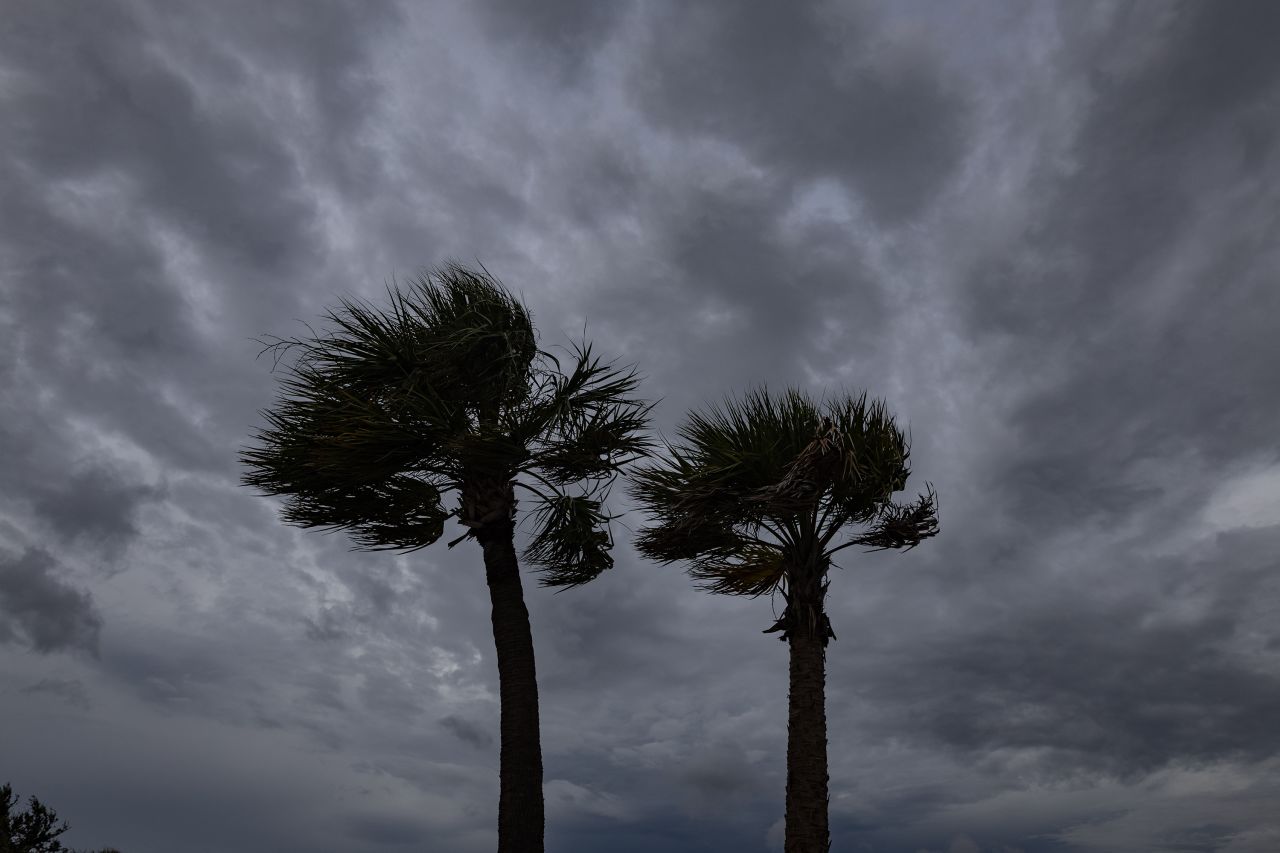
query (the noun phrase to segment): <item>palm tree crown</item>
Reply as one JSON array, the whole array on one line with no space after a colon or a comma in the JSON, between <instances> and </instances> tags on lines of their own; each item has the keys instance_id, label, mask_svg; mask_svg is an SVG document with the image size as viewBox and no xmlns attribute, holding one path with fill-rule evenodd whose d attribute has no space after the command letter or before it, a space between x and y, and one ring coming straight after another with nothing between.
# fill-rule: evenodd
<instances>
[{"instance_id":1,"label":"palm tree crown","mask_svg":"<svg viewBox=\"0 0 1280 853\"><path fill-rule=\"evenodd\" d=\"M637 548L644 556L662 563L688 561L690 574L705 589L714 593L757 596L779 590L785 597L801 575L824 574L835 552L854 545L872 546L872 550L912 547L937 533L936 495L931 488L913 504L899 507L889 499L906 486L910 448L880 401L867 405L866 395L829 402L823 411L803 393L792 388L775 397L763 388L706 413L692 413L679 431L683 444L668 444L665 462L635 471L632 493L656 521L637 537ZM869 529L840 544L831 544L849 523L870 523Z\"/></svg>"},{"instance_id":2,"label":"palm tree crown","mask_svg":"<svg viewBox=\"0 0 1280 853\"><path fill-rule=\"evenodd\" d=\"M287 495L283 520L299 526L349 530L358 550L417 550L438 541L450 516L469 528L452 546L515 505L504 493L516 484L536 495L536 529L524 556L542 569L542 585L570 587L585 583L611 567L609 520L601 505L621 467L645 455L652 442L643 434L651 406L628 398L639 382L634 370L620 371L600 362L587 343L573 347L574 367L566 373L553 355L538 349L530 312L490 277L449 262L433 279L430 271L414 280L409 294L393 291L388 313L344 299L342 312L328 312L334 332L308 340L278 339L266 349L299 351L274 411L262 412L271 426L257 434L261 446L241 453L250 471L242 480L269 495ZM462 495L457 508L446 510L443 497L452 490ZM511 482L521 473L534 482Z\"/></svg>"}]
</instances>

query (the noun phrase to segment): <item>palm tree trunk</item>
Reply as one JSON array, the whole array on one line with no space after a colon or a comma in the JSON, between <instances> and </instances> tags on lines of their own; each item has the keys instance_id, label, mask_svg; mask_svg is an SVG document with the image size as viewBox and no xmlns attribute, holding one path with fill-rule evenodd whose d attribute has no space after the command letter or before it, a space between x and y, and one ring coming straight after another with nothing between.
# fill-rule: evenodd
<instances>
[{"instance_id":1,"label":"palm tree trunk","mask_svg":"<svg viewBox=\"0 0 1280 853\"><path fill-rule=\"evenodd\" d=\"M827 733L825 709L825 653L826 637L815 631L796 630L789 637L790 658L786 801L785 810L785 853L825 853L829 852ZM818 619L819 627L826 620Z\"/></svg>"},{"instance_id":2,"label":"palm tree trunk","mask_svg":"<svg viewBox=\"0 0 1280 853\"><path fill-rule=\"evenodd\" d=\"M514 525L505 513L503 518L484 525L475 532L482 547L492 607L492 624L499 674L500 702L500 784L498 853L544 853L544 836L543 768L541 755L538 698L534 652L528 611L524 602L519 569L513 543Z\"/></svg>"}]
</instances>

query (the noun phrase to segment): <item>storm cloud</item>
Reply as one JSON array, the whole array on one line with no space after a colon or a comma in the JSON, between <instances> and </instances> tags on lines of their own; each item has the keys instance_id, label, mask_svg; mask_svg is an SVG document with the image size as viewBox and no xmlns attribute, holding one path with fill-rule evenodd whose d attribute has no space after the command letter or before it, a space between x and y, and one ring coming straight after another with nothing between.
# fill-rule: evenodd
<instances>
[{"instance_id":1,"label":"storm cloud","mask_svg":"<svg viewBox=\"0 0 1280 853\"><path fill-rule=\"evenodd\" d=\"M587 336L604 357L638 365L657 431L670 438L687 411L761 385L881 397L912 439L910 495L928 479L939 493L941 534L908 554L840 552L831 590L828 668L833 850L884 853L1272 853L1280 788L1280 450L1278 434L1280 150L1280 9L1271 3L1094 2L509 3L113 1L7 4L0 38L0 682L3 780L51 805L72 824L68 845L153 853L191 846L259 853L493 849L498 791L497 678L480 552L468 543L401 556L352 552L345 538L282 525L277 503L240 488L237 455L272 402L280 376L257 340L306 334L342 296L384 301L385 286L450 260L483 265L528 303L546 348ZM615 490L615 569L562 596L525 584L538 658L549 848L567 851L780 850L785 777L786 647L765 633L778 602L707 597L679 569L642 562L629 542L644 521Z\"/></svg>"}]
</instances>

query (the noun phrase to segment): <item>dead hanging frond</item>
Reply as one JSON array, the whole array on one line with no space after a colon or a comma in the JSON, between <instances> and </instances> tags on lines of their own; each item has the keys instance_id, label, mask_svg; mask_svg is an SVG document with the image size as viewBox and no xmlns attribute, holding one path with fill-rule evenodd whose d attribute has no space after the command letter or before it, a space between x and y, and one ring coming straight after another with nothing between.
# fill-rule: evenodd
<instances>
[{"instance_id":1,"label":"dead hanging frond","mask_svg":"<svg viewBox=\"0 0 1280 853\"><path fill-rule=\"evenodd\" d=\"M778 640L785 641L793 636L820 639L823 647L827 646L830 640L837 639L824 606L825 599L830 583L825 568L819 573L808 574L805 580L799 582L793 581L796 585L789 592L785 584L778 587L778 591L783 595L785 605L781 616L768 628L761 632L766 634L781 632Z\"/></svg>"},{"instance_id":2,"label":"dead hanging frond","mask_svg":"<svg viewBox=\"0 0 1280 853\"><path fill-rule=\"evenodd\" d=\"M707 592L755 597L769 593L778 588L785 576L787 565L785 556L779 547L757 542L743 542L737 537L730 537L728 546L717 550L708 550L690 562L688 572L700 588Z\"/></svg>"},{"instance_id":3,"label":"dead hanging frond","mask_svg":"<svg viewBox=\"0 0 1280 853\"><path fill-rule=\"evenodd\" d=\"M753 502L767 504L779 510L786 509L802 510L811 507L837 478L857 475L856 457L845 452L846 438L830 417L824 415L814 436L787 467L785 474L778 483L758 490L748 499Z\"/></svg>"}]
</instances>

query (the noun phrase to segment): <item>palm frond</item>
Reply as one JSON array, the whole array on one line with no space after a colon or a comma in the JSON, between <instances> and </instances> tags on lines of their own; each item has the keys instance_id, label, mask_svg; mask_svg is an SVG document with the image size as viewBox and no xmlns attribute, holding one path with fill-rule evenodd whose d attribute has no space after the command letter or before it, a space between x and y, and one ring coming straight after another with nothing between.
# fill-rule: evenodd
<instances>
[{"instance_id":1,"label":"palm frond","mask_svg":"<svg viewBox=\"0 0 1280 853\"><path fill-rule=\"evenodd\" d=\"M558 493L543 499L535 512L536 534L524 552L526 559L542 568L540 585L569 588L589 582L613 566L614 562L609 550L613 544L608 525L612 517L603 514L601 502L588 496Z\"/></svg>"},{"instance_id":2,"label":"palm frond","mask_svg":"<svg viewBox=\"0 0 1280 853\"><path fill-rule=\"evenodd\" d=\"M559 432L549 437L530 455L529 464L544 473L547 478L561 485L585 479L598 479L612 476L625 466L647 455L653 443L642 432L649 421L647 407L631 404L619 404L611 407L583 412L572 421L562 422Z\"/></svg>"},{"instance_id":3,"label":"palm frond","mask_svg":"<svg viewBox=\"0 0 1280 853\"><path fill-rule=\"evenodd\" d=\"M739 545L740 540L732 525L717 519L682 513L665 517L661 523L646 528L636 535L635 544L638 552L646 558L664 564L698 559L703 554L732 554Z\"/></svg>"},{"instance_id":4,"label":"palm frond","mask_svg":"<svg viewBox=\"0 0 1280 853\"><path fill-rule=\"evenodd\" d=\"M920 544L923 540L938 535L937 496L931 485L927 484L927 493L921 496L913 503L905 506L889 503L883 504L873 527L864 533L854 537L849 542L832 551L855 544L872 546L867 553L892 548L910 550Z\"/></svg>"},{"instance_id":5,"label":"palm frond","mask_svg":"<svg viewBox=\"0 0 1280 853\"><path fill-rule=\"evenodd\" d=\"M265 447L241 456L256 472L245 479L247 485L257 485L256 479L272 478L292 484L289 490L306 488L310 475L335 476L340 470L359 480L373 480L413 468L434 474L455 475L449 447L460 432L455 425L422 417L405 417L385 402L358 395L348 389L330 382L311 367L300 367L295 377L282 382L285 391L274 410L261 413L271 427L257 434Z\"/></svg>"},{"instance_id":6,"label":"palm frond","mask_svg":"<svg viewBox=\"0 0 1280 853\"><path fill-rule=\"evenodd\" d=\"M728 398L722 406L692 413L678 431L680 443L667 443L665 460L639 469L632 474L632 495L658 522L644 538L655 559L661 553L667 560L692 559L708 544L740 536L757 537L764 525L794 514L789 501L756 500L784 479L789 467L802 452L821 421L816 408L795 390L773 397L766 388L749 392L739 401ZM774 524L770 529L782 532L786 524Z\"/></svg>"},{"instance_id":7,"label":"palm frond","mask_svg":"<svg viewBox=\"0 0 1280 853\"><path fill-rule=\"evenodd\" d=\"M459 397L476 410L494 418L501 409L519 404L528 394L533 365L538 353L535 330L529 310L486 272L478 274L453 262L436 270L437 285L429 272L414 281L413 299L400 298L398 314L406 327L418 333L419 362L428 368L422 377L442 395Z\"/></svg>"},{"instance_id":8,"label":"palm frond","mask_svg":"<svg viewBox=\"0 0 1280 853\"><path fill-rule=\"evenodd\" d=\"M772 592L785 580L788 562L782 548L756 543L744 543L732 551L706 552L692 561L688 572L700 588L711 593L756 597Z\"/></svg>"},{"instance_id":9,"label":"palm frond","mask_svg":"<svg viewBox=\"0 0 1280 853\"><path fill-rule=\"evenodd\" d=\"M298 366L310 368L309 379L344 388L359 397L395 402L405 416L422 413L436 420L443 418L459 428L464 413L497 413L502 407L519 404L527 396L533 364L537 354L535 331L528 310L491 278L450 263L434 272L428 271L413 281L408 294L389 288L390 308L383 312L359 300L341 299L342 309L325 313L334 330L309 340L280 339L268 349L299 349Z\"/></svg>"},{"instance_id":10,"label":"palm frond","mask_svg":"<svg viewBox=\"0 0 1280 853\"><path fill-rule=\"evenodd\" d=\"M286 499L282 517L285 522L299 527L317 527L328 530L349 530L357 551L401 550L409 552L431 545L443 535L445 521L452 515L442 507L439 490L431 483L406 475L396 475L379 481L358 485L335 482L331 487L292 494Z\"/></svg>"},{"instance_id":11,"label":"palm frond","mask_svg":"<svg viewBox=\"0 0 1280 853\"><path fill-rule=\"evenodd\" d=\"M624 371L593 356L590 343L575 345L576 365L569 374L553 374L545 391L526 408L511 427L511 433L530 446L528 467L537 469L550 480L562 484L588 479L612 477L624 466L646 455L654 445L645 433L653 405L631 398L640 381L633 367Z\"/></svg>"},{"instance_id":12,"label":"palm frond","mask_svg":"<svg viewBox=\"0 0 1280 853\"><path fill-rule=\"evenodd\" d=\"M584 584L612 566L610 520L602 506L612 483L625 466L646 455L654 444L645 434L652 405L630 397L640 381L634 369L620 370L594 356L590 344L575 345L576 365L568 374L555 372L522 411L512 413L510 429L514 444L528 449L518 468L551 490L543 497L535 516L538 532L525 556L545 569L542 585L568 587ZM585 494L574 496L564 493L564 486L581 482Z\"/></svg>"}]
</instances>

